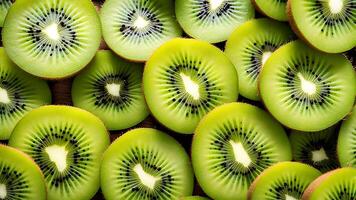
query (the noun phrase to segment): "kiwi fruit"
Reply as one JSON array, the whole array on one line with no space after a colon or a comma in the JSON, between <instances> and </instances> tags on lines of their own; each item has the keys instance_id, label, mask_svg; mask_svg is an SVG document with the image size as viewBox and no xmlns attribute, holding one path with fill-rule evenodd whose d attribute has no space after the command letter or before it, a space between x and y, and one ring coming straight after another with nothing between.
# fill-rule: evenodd
<instances>
[{"instance_id":1,"label":"kiwi fruit","mask_svg":"<svg viewBox=\"0 0 356 200\"><path fill-rule=\"evenodd\" d=\"M351 114L347 117L347 119L343 121L339 132L339 136L337 140L337 153L339 161L341 165L341 166L345 167L349 166L356 167L356 106L354 106L354 107Z\"/></svg>"},{"instance_id":2,"label":"kiwi fruit","mask_svg":"<svg viewBox=\"0 0 356 200\"><path fill-rule=\"evenodd\" d=\"M288 161L292 159L291 148L287 135L281 125L267 113L263 110L257 107L248 104L235 102L225 104L216 108L207 114L199 123L197 127L193 138L191 152L193 168L198 182L206 194L213 199L246 199L248 189L253 180L266 168L278 162L284 161Z\"/></svg>"},{"instance_id":3,"label":"kiwi fruit","mask_svg":"<svg viewBox=\"0 0 356 200\"><path fill-rule=\"evenodd\" d=\"M353 107L356 91L356 75L351 64L343 55L322 53L309 47L299 40L284 45L275 51L266 62L260 74L259 85L260 94L265 105L272 115L282 124L292 129L309 132L321 131L335 124L347 115Z\"/></svg>"},{"instance_id":4,"label":"kiwi fruit","mask_svg":"<svg viewBox=\"0 0 356 200\"><path fill-rule=\"evenodd\" d=\"M290 134L290 140L292 148L293 160L300 162L305 163L312 166L322 172L326 172L335 169L339 167L336 150L337 132L336 125L329 128L321 131L315 132L304 132L292 130Z\"/></svg>"},{"instance_id":5,"label":"kiwi fruit","mask_svg":"<svg viewBox=\"0 0 356 200\"><path fill-rule=\"evenodd\" d=\"M84 110L75 107L55 105L41 107L33 110L24 116L16 126L9 140L9 145L23 151L33 158L43 172L48 193L48 200L84 200L91 199L99 189L100 183L99 173L102 154L109 145L110 141L108 133L103 123L94 115Z\"/></svg>"},{"instance_id":6,"label":"kiwi fruit","mask_svg":"<svg viewBox=\"0 0 356 200\"><path fill-rule=\"evenodd\" d=\"M282 21L288 21L287 13L286 12L287 0L252 0L252 2L254 5L257 11L258 11L264 15L269 17L275 20Z\"/></svg>"},{"instance_id":7,"label":"kiwi fruit","mask_svg":"<svg viewBox=\"0 0 356 200\"><path fill-rule=\"evenodd\" d=\"M49 87L46 82L26 73L17 67L9 58L5 52L4 48L0 47L0 140L7 140L10 136L13 129L17 122L27 113L31 110L40 106L51 103L51 93Z\"/></svg>"},{"instance_id":8,"label":"kiwi fruit","mask_svg":"<svg viewBox=\"0 0 356 200\"><path fill-rule=\"evenodd\" d=\"M261 18L251 20L238 27L230 36L226 43L225 53L233 63L239 75L239 91L241 95L254 101L260 100L257 83L258 81L259 74L264 64L272 53L278 48L292 39L294 35L291 29L284 23L275 21L270 19Z\"/></svg>"},{"instance_id":9,"label":"kiwi fruit","mask_svg":"<svg viewBox=\"0 0 356 200\"><path fill-rule=\"evenodd\" d=\"M0 144L0 200L29 200L33 199L38 200L46 200L46 189L43 175L41 171L34 161L27 155L20 151L14 148Z\"/></svg>"},{"instance_id":10,"label":"kiwi fruit","mask_svg":"<svg viewBox=\"0 0 356 200\"><path fill-rule=\"evenodd\" d=\"M278 199L293 200L301 199L303 193L310 183L314 180L321 175L321 172L314 168L306 164L295 162L280 162L264 170L254 181L251 185L249 189L248 196L248 200L274 200Z\"/></svg>"},{"instance_id":11,"label":"kiwi fruit","mask_svg":"<svg viewBox=\"0 0 356 200\"><path fill-rule=\"evenodd\" d=\"M86 69L83 70L74 80L72 86L72 93L73 105L89 111L99 117L104 123L109 130L119 130L128 128L133 126L145 119L148 115L148 109L145 102L142 90L142 84L143 64L131 63L123 59L118 57L110 50L100 50Z\"/></svg>"},{"instance_id":12,"label":"kiwi fruit","mask_svg":"<svg viewBox=\"0 0 356 200\"><path fill-rule=\"evenodd\" d=\"M341 168L334 170L322 175L312 182L305 191L303 195L302 200L354 200L356 196L356 168Z\"/></svg>"},{"instance_id":13,"label":"kiwi fruit","mask_svg":"<svg viewBox=\"0 0 356 200\"><path fill-rule=\"evenodd\" d=\"M182 31L174 16L174 0L106 0L103 5L100 11L100 16L102 24L103 37L108 46L117 54L127 59L140 62L146 61L157 48L165 42L171 39L182 35Z\"/></svg>"},{"instance_id":14,"label":"kiwi fruit","mask_svg":"<svg viewBox=\"0 0 356 200\"><path fill-rule=\"evenodd\" d=\"M356 16L356 4L355 0L327 0L323 1L319 0L288 0L287 6L289 22L291 26L300 37L301 38L316 49L329 53L338 53L347 51L356 46L356 28L355 24Z\"/></svg>"},{"instance_id":15,"label":"kiwi fruit","mask_svg":"<svg viewBox=\"0 0 356 200\"><path fill-rule=\"evenodd\" d=\"M193 190L193 172L188 155L180 144L176 140L164 133L158 130L149 128L139 128L128 131L113 142L103 155L101 169L101 188L106 200L121 199L144 200L171 200L178 199L183 196L188 196L192 194Z\"/></svg>"},{"instance_id":16,"label":"kiwi fruit","mask_svg":"<svg viewBox=\"0 0 356 200\"><path fill-rule=\"evenodd\" d=\"M8 55L19 67L31 74L48 79L57 79L70 76L76 73L86 66L94 56L99 46L101 38L101 28L100 21L94 6L90 0L33 0L29 1L19 0L14 3L10 8L7 15L2 32L3 44Z\"/></svg>"},{"instance_id":17,"label":"kiwi fruit","mask_svg":"<svg viewBox=\"0 0 356 200\"><path fill-rule=\"evenodd\" d=\"M226 40L233 31L235 29L245 22L253 18L255 13L253 6L250 0L175 0L175 9L177 20L185 32L192 37L200 40L204 40L210 43L218 43Z\"/></svg>"},{"instance_id":18,"label":"kiwi fruit","mask_svg":"<svg viewBox=\"0 0 356 200\"><path fill-rule=\"evenodd\" d=\"M180 200L210 200L208 198L199 196L190 196L186 197L180 198Z\"/></svg>"},{"instance_id":19,"label":"kiwi fruit","mask_svg":"<svg viewBox=\"0 0 356 200\"><path fill-rule=\"evenodd\" d=\"M176 38L167 42L157 49L152 56L147 62L144 70L143 79L143 88L146 101L151 112L158 121L170 129L178 133L191 134L200 120L204 115L215 107L224 103L236 101L238 96L238 79L236 71L232 63L221 50L206 42L193 39Z\"/></svg>"},{"instance_id":20,"label":"kiwi fruit","mask_svg":"<svg viewBox=\"0 0 356 200\"><path fill-rule=\"evenodd\" d=\"M4 21L7 14L8 10L11 6L15 0L0 0L0 27L3 27Z\"/></svg>"}]
</instances>

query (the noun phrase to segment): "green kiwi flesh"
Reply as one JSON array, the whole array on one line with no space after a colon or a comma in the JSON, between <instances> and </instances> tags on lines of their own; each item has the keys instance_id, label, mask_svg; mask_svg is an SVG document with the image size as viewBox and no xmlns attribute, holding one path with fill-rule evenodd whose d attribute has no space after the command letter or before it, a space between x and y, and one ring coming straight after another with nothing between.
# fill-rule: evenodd
<instances>
[{"instance_id":1,"label":"green kiwi flesh","mask_svg":"<svg viewBox=\"0 0 356 200\"><path fill-rule=\"evenodd\" d=\"M32 199L39 200L46 200L46 189L43 175L41 171L34 161L27 155L20 151L14 148L0 144L0 199L5 200L28 200Z\"/></svg>"},{"instance_id":2,"label":"green kiwi flesh","mask_svg":"<svg viewBox=\"0 0 356 200\"><path fill-rule=\"evenodd\" d=\"M347 119L343 121L339 132L339 136L337 142L337 152L339 161L342 167L346 167L350 166L352 167L356 167L356 106L352 109L352 113L347 117Z\"/></svg>"},{"instance_id":3,"label":"green kiwi flesh","mask_svg":"<svg viewBox=\"0 0 356 200\"><path fill-rule=\"evenodd\" d=\"M57 79L70 76L76 73L87 65L94 56L99 46L101 37L100 22L99 18L92 2L87 0L37 0L25 1L21 0L15 2L10 8L7 15L2 32L3 44L8 55L20 68L34 75L49 79Z\"/></svg>"},{"instance_id":4,"label":"green kiwi flesh","mask_svg":"<svg viewBox=\"0 0 356 200\"><path fill-rule=\"evenodd\" d=\"M161 123L170 129L180 133L191 134L202 117L216 106L226 103L236 101L238 94L238 79L236 71L232 63L221 50L206 42L193 39L173 39L166 43L156 50L145 66L143 77L143 86L145 98L149 108L154 117Z\"/></svg>"},{"instance_id":5,"label":"green kiwi flesh","mask_svg":"<svg viewBox=\"0 0 356 200\"><path fill-rule=\"evenodd\" d=\"M3 24L9 8L10 8L14 1L15 0L0 0L0 27L3 27Z\"/></svg>"},{"instance_id":6,"label":"green kiwi flesh","mask_svg":"<svg viewBox=\"0 0 356 200\"><path fill-rule=\"evenodd\" d=\"M18 121L27 113L31 110L40 106L51 103L51 93L49 88L46 82L26 73L17 67L8 57L3 47L0 47L0 140L5 140L9 139L12 131Z\"/></svg>"},{"instance_id":7,"label":"green kiwi flesh","mask_svg":"<svg viewBox=\"0 0 356 200\"><path fill-rule=\"evenodd\" d=\"M302 196L308 185L321 175L321 172L314 168L306 164L295 162L280 162L268 168L261 173L254 181L249 189L248 200L274 200L279 199L294 200L301 199Z\"/></svg>"},{"instance_id":8,"label":"green kiwi flesh","mask_svg":"<svg viewBox=\"0 0 356 200\"><path fill-rule=\"evenodd\" d=\"M213 199L246 199L248 189L253 180L266 168L278 162L284 161L288 161L292 159L291 148L287 135L281 125L267 113L258 107L243 103L229 103L218 107L207 114L200 122L195 132L192 143L191 154L194 171L199 184L207 195Z\"/></svg>"},{"instance_id":9,"label":"green kiwi flesh","mask_svg":"<svg viewBox=\"0 0 356 200\"><path fill-rule=\"evenodd\" d=\"M145 102L142 90L142 84L143 64L132 63L120 58L112 52L108 50L99 50L96 55L87 68L84 69L74 80L72 86L72 98L74 106L87 110L99 117L104 123L109 130L119 130L128 128L133 126L145 119L148 115L148 109Z\"/></svg>"},{"instance_id":10,"label":"green kiwi flesh","mask_svg":"<svg viewBox=\"0 0 356 200\"><path fill-rule=\"evenodd\" d=\"M108 133L103 123L94 115L84 110L75 107L52 105L50 106L43 106L33 110L23 117L16 126L9 140L9 145L19 149L31 156L41 169L45 177L49 200L59 200L66 199L75 200L84 200L91 199L98 190L100 185L99 172L102 154L109 145L110 141Z\"/></svg>"},{"instance_id":11,"label":"green kiwi flesh","mask_svg":"<svg viewBox=\"0 0 356 200\"><path fill-rule=\"evenodd\" d=\"M280 122L289 128L301 131L313 132L325 129L335 124L347 115L353 107L356 89L356 75L351 64L343 55L322 53L309 47L305 44L298 40L289 43L281 47L274 52L266 62L260 74L259 85L260 94L265 105L272 115Z\"/></svg>"},{"instance_id":12,"label":"green kiwi flesh","mask_svg":"<svg viewBox=\"0 0 356 200\"><path fill-rule=\"evenodd\" d=\"M103 36L106 43L115 53L127 59L142 62L147 60L153 52L156 49L165 42L171 39L182 35L182 31L174 16L174 0L106 0L103 5L100 11L100 16L102 24Z\"/></svg>"},{"instance_id":13,"label":"green kiwi flesh","mask_svg":"<svg viewBox=\"0 0 356 200\"><path fill-rule=\"evenodd\" d=\"M256 9L257 10L264 15L269 17L275 20L282 21L288 21L287 12L286 13L287 0L252 0L253 3Z\"/></svg>"},{"instance_id":14,"label":"green kiwi flesh","mask_svg":"<svg viewBox=\"0 0 356 200\"><path fill-rule=\"evenodd\" d=\"M291 40L294 36L292 31L285 23L279 22L269 19L254 19L247 22L237 28L230 36L226 43L225 52L233 63L239 75L239 91L241 95L254 101L260 100L257 83L260 71L270 55L278 48Z\"/></svg>"},{"instance_id":15,"label":"green kiwi flesh","mask_svg":"<svg viewBox=\"0 0 356 200\"><path fill-rule=\"evenodd\" d=\"M114 141L106 151L103 156L101 168L101 188L104 195L107 200L120 199L145 200L170 200L179 199L183 196L188 196L192 194L193 190L193 172L188 155L180 144L174 139L161 131L149 128L138 128L127 132Z\"/></svg>"}]
</instances>

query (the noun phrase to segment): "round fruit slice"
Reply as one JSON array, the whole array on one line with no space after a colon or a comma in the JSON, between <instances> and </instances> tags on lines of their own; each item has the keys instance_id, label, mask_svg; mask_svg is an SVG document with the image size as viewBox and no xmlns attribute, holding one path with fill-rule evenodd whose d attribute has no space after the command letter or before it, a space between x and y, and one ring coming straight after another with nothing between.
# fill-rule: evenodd
<instances>
[{"instance_id":1,"label":"round fruit slice","mask_svg":"<svg viewBox=\"0 0 356 200\"><path fill-rule=\"evenodd\" d=\"M0 200L28 200L32 199L41 200L46 200L46 189L43 175L41 171L34 161L27 155L17 149L6 146L0 144Z\"/></svg>"},{"instance_id":2,"label":"round fruit slice","mask_svg":"<svg viewBox=\"0 0 356 200\"><path fill-rule=\"evenodd\" d=\"M148 115L148 109L145 102L142 90L142 81L143 65L129 62L118 57L110 51L106 50L97 51L97 54L87 68L74 79L72 87L72 97L74 106L87 110L99 117L104 123L109 130L116 130L125 129L133 126L145 119Z\"/></svg>"},{"instance_id":3,"label":"round fruit slice","mask_svg":"<svg viewBox=\"0 0 356 200\"><path fill-rule=\"evenodd\" d=\"M244 103L230 103L218 107L207 114L201 121L196 129L192 144L192 161L195 174L198 181L205 193L214 199L246 199L248 189L253 180L266 168L278 162L291 160L291 148L286 134L281 125L268 114L260 108Z\"/></svg>"},{"instance_id":4,"label":"round fruit slice","mask_svg":"<svg viewBox=\"0 0 356 200\"><path fill-rule=\"evenodd\" d=\"M110 142L108 133L103 123L91 113L78 108L66 106L44 106L30 112L22 118L16 126L9 141L9 145L18 148L31 156L41 169L44 175L48 193L48 199L55 200L71 199L82 200L91 199L99 188L100 184L99 176L100 162L102 154L109 145Z\"/></svg>"},{"instance_id":5,"label":"round fruit slice","mask_svg":"<svg viewBox=\"0 0 356 200\"><path fill-rule=\"evenodd\" d=\"M265 15L273 19L280 21L288 21L287 13L286 12L287 0L252 0L252 2L255 6L256 10L257 10L264 15Z\"/></svg>"},{"instance_id":6,"label":"round fruit slice","mask_svg":"<svg viewBox=\"0 0 356 200\"><path fill-rule=\"evenodd\" d=\"M280 162L268 168L261 173L254 181L249 189L248 200L274 200L279 199L294 200L301 199L303 193L310 183L314 180L321 175L321 172L314 168L306 164L295 162Z\"/></svg>"},{"instance_id":7,"label":"round fruit slice","mask_svg":"<svg viewBox=\"0 0 356 200\"><path fill-rule=\"evenodd\" d=\"M31 74L45 78L52 79L56 79L69 76L77 72L86 66L94 56L99 46L101 37L100 21L92 2L87 0L35 0L27 1L21 0L15 2L10 8L5 21L3 31L3 44L10 58L20 67Z\"/></svg>"},{"instance_id":8,"label":"round fruit slice","mask_svg":"<svg viewBox=\"0 0 356 200\"><path fill-rule=\"evenodd\" d=\"M15 0L0 0L0 27L3 27L3 24L8 11L8 10L11 6Z\"/></svg>"},{"instance_id":9,"label":"round fruit slice","mask_svg":"<svg viewBox=\"0 0 356 200\"><path fill-rule=\"evenodd\" d=\"M151 55L155 49L165 42L175 37L181 36L182 31L174 16L174 0L106 0L101 9L100 16L103 28L103 37L109 47L116 53L121 56L130 60L139 61L146 61Z\"/></svg>"},{"instance_id":10,"label":"round fruit slice","mask_svg":"<svg viewBox=\"0 0 356 200\"><path fill-rule=\"evenodd\" d=\"M327 0L323 1L317 0L289 0L287 5L289 20L292 27L299 36L314 47L322 51L330 53L338 53L350 50L351 49L356 46L356 26L355 22L356 18L355 0Z\"/></svg>"},{"instance_id":11,"label":"round fruit slice","mask_svg":"<svg viewBox=\"0 0 356 200\"><path fill-rule=\"evenodd\" d=\"M144 94L149 108L156 119L167 127L177 132L181 133L192 134L200 120L204 115L215 107L222 104L235 101L238 96L238 79L236 71L233 65L225 55L217 48L205 42L192 39L173 39L160 47L147 62L144 70L143 81Z\"/></svg>"},{"instance_id":12,"label":"round fruit slice","mask_svg":"<svg viewBox=\"0 0 356 200\"><path fill-rule=\"evenodd\" d=\"M175 2L175 8L177 19L185 32L194 38L206 41L210 43L215 43L225 41L233 31L240 25L254 17L254 9L250 0L177 0Z\"/></svg>"},{"instance_id":13,"label":"round fruit slice","mask_svg":"<svg viewBox=\"0 0 356 200\"><path fill-rule=\"evenodd\" d=\"M162 132L154 129L146 128L140 128L129 131L113 142L104 154L101 169L101 188L105 197L107 200L120 199L126 199L149 200L154 199L158 200L169 199L178 199L179 197L191 195L193 190L193 173L188 156L184 149L176 140Z\"/></svg>"},{"instance_id":14,"label":"round fruit slice","mask_svg":"<svg viewBox=\"0 0 356 200\"><path fill-rule=\"evenodd\" d=\"M283 46L274 52L265 64L260 74L259 88L262 99L267 108L276 119L286 126L290 128L302 131L314 132L322 130L332 126L342 119L352 109L355 97L356 87L356 75L350 62L344 56L340 55L325 54L310 48L300 41L294 41Z\"/></svg>"},{"instance_id":15,"label":"round fruit slice","mask_svg":"<svg viewBox=\"0 0 356 200\"><path fill-rule=\"evenodd\" d=\"M260 100L258 92L257 81L261 70L264 64L273 52L282 45L290 41L294 36L292 30L284 23L278 22L268 19L254 19L256 20L251 20L243 24L232 33L226 43L225 53L234 64L239 76L239 91L241 95L252 100Z\"/></svg>"},{"instance_id":16,"label":"round fruit slice","mask_svg":"<svg viewBox=\"0 0 356 200\"><path fill-rule=\"evenodd\" d=\"M33 109L43 105L51 103L51 92L46 82L30 75L19 69L8 57L5 52L4 48L0 47L0 140L7 140L10 136L13 129L17 122L28 112Z\"/></svg>"},{"instance_id":17,"label":"round fruit slice","mask_svg":"<svg viewBox=\"0 0 356 200\"><path fill-rule=\"evenodd\" d=\"M344 121L343 122L339 132L339 135L337 145L337 152L339 161L341 165L341 166L345 167L349 166L356 167L356 105L348 118Z\"/></svg>"},{"instance_id":18,"label":"round fruit slice","mask_svg":"<svg viewBox=\"0 0 356 200\"><path fill-rule=\"evenodd\" d=\"M356 196L356 168L340 168L327 173L321 176L315 180L310 184L306 190L303 195L303 200L354 200Z\"/></svg>"}]
</instances>

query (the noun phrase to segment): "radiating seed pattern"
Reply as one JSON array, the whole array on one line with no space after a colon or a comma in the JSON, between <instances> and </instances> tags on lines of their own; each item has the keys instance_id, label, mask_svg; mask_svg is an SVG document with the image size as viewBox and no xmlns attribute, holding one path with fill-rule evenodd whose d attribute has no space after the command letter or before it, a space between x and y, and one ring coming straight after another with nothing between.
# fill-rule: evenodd
<instances>
[{"instance_id":1,"label":"radiating seed pattern","mask_svg":"<svg viewBox=\"0 0 356 200\"><path fill-rule=\"evenodd\" d=\"M344 200L354 200L356 196L356 188L355 179L350 179L352 178L346 179L339 178L337 182L333 183L333 187L329 187L328 190L324 190L322 197L319 197L327 200L333 200L337 199Z\"/></svg>"},{"instance_id":2,"label":"radiating seed pattern","mask_svg":"<svg viewBox=\"0 0 356 200\"><path fill-rule=\"evenodd\" d=\"M17 170L12 167L7 163L0 161L0 184L4 184L6 187L6 192L7 192L6 196L4 200L24 200L29 199L30 189L28 184L28 180L23 174L23 172Z\"/></svg>"},{"instance_id":3,"label":"radiating seed pattern","mask_svg":"<svg viewBox=\"0 0 356 200\"><path fill-rule=\"evenodd\" d=\"M275 180L272 183L269 187L265 194L266 200L286 199L286 195L287 195L296 199L301 199L303 193L309 184L309 182L307 182L303 181L301 177L295 174L290 174L287 176L283 176L279 177Z\"/></svg>"},{"instance_id":4,"label":"radiating seed pattern","mask_svg":"<svg viewBox=\"0 0 356 200\"><path fill-rule=\"evenodd\" d=\"M9 9L10 8L14 1L15 0L0 0L0 7L2 7L6 9Z\"/></svg>"}]
</instances>

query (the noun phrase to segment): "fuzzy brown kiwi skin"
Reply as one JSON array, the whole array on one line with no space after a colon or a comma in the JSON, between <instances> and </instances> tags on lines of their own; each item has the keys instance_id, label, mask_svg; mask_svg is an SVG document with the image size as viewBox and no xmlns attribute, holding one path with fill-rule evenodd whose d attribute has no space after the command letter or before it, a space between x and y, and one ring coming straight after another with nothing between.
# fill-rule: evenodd
<instances>
[{"instance_id":1,"label":"fuzzy brown kiwi skin","mask_svg":"<svg viewBox=\"0 0 356 200\"><path fill-rule=\"evenodd\" d=\"M255 179L251 184L248 190L247 195L247 200L251 200L252 198L252 194L256 187L257 183L261 177L261 176L267 172L263 171L255 178Z\"/></svg>"}]
</instances>

